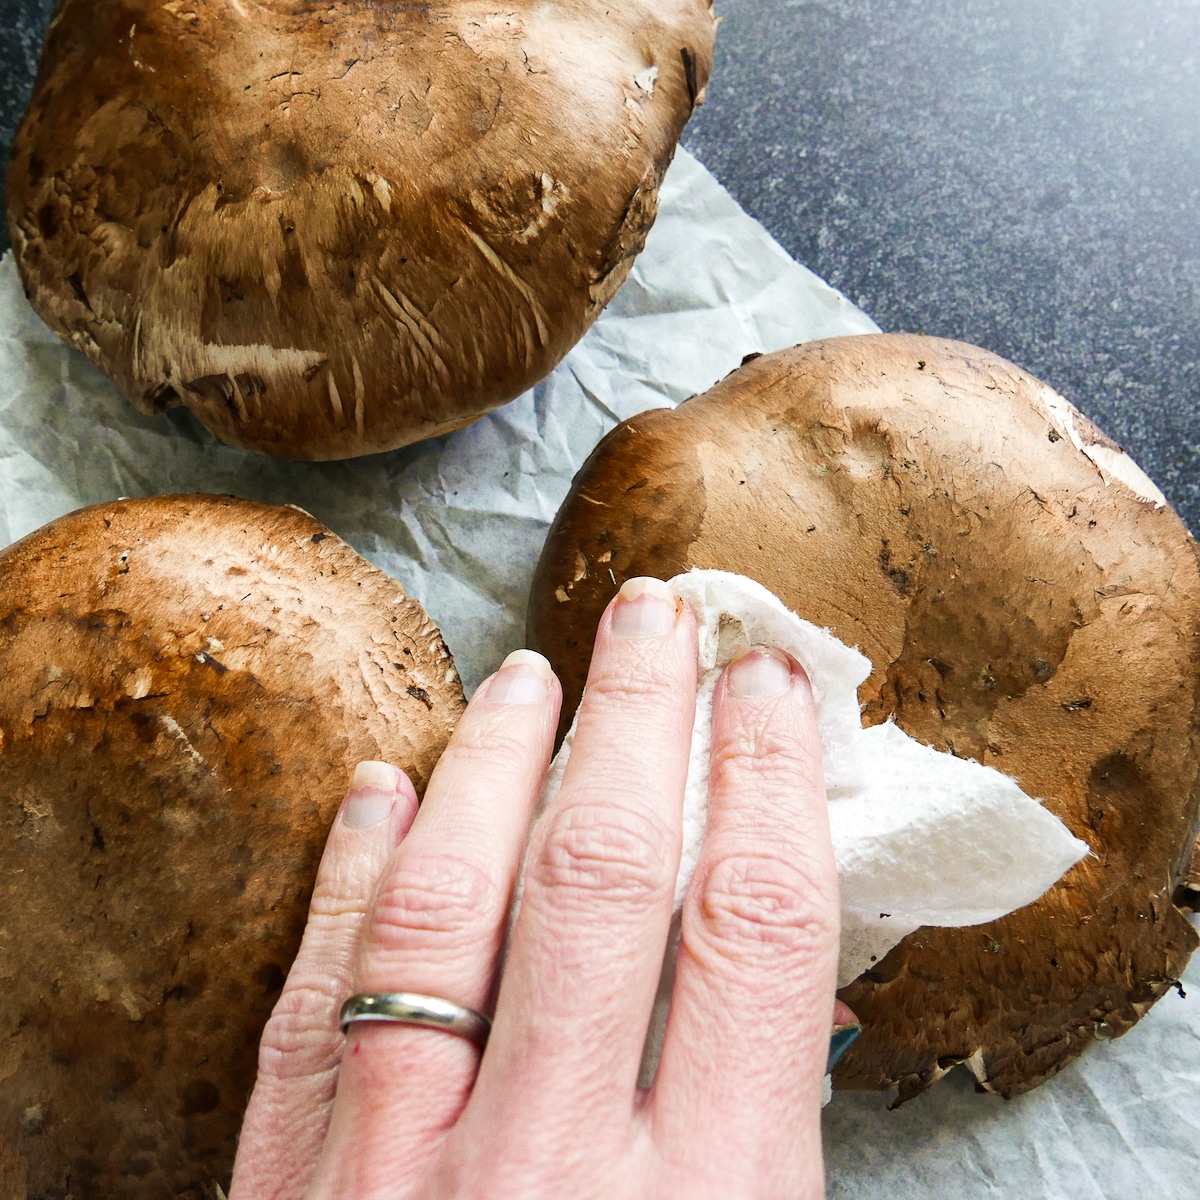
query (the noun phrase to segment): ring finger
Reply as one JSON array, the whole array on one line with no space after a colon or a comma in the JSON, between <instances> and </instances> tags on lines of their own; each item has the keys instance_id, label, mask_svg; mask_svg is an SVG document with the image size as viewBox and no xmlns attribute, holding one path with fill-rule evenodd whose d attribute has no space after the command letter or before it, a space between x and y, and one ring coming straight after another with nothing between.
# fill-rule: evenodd
<instances>
[{"instance_id":1,"label":"ring finger","mask_svg":"<svg viewBox=\"0 0 1200 1200\"><path fill-rule=\"evenodd\" d=\"M417 811L417 796L409 779L395 767L382 762L362 762L355 769L351 785L327 841L318 872L303 941L261 1040L258 1076L241 1131L230 1194L232 1200L297 1200L306 1190L322 1148L331 1111L342 1042L333 1018L351 983L359 936L374 888L394 847L409 829Z\"/></svg>"},{"instance_id":2,"label":"ring finger","mask_svg":"<svg viewBox=\"0 0 1200 1200\"><path fill-rule=\"evenodd\" d=\"M416 821L384 872L365 931L354 984L354 992L416 992L477 1009L487 1009L521 851L552 747L561 699L557 682L542 656L518 650L478 690L433 775ZM439 1031L404 1025L356 1024L348 1033L330 1130L314 1188L315 1194L394 1195L404 1190L397 1171L416 1172L462 1111L473 1082L480 1052L471 1042Z\"/></svg>"}]
</instances>

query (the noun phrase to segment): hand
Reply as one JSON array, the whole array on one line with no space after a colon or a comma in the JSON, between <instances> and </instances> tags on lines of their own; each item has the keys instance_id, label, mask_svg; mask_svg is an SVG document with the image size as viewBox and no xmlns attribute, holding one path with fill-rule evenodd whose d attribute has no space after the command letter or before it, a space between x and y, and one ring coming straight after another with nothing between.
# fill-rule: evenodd
<instances>
[{"instance_id":1,"label":"hand","mask_svg":"<svg viewBox=\"0 0 1200 1200\"><path fill-rule=\"evenodd\" d=\"M234 1173L231 1200L398 1200L409 1198L814 1198L824 1194L818 1112L834 1014L839 909L813 703L804 672L782 652L757 648L729 666L715 696L709 823L700 862L684 906L672 1008L657 1077L650 1091L639 1091L637 1073L671 922L696 680L696 631L693 616L658 580L628 582L601 621L574 747L560 795L533 829L522 904L500 983L497 978L511 898L559 714L561 691L544 658L520 650L478 689L434 774L419 812L409 780L383 763L362 764L329 838L303 944L266 1033ZM356 1024L343 1040L335 1016L347 995L373 991L416 991L496 1014L487 1051L445 1032L397 1024Z\"/></svg>"}]
</instances>

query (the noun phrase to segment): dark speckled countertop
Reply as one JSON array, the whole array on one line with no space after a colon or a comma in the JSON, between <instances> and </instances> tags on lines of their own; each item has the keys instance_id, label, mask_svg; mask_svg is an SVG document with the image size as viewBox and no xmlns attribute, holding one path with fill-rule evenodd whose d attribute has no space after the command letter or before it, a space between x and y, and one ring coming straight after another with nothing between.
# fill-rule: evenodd
<instances>
[{"instance_id":1,"label":"dark speckled countertop","mask_svg":"<svg viewBox=\"0 0 1200 1200\"><path fill-rule=\"evenodd\" d=\"M1200 526L1200 0L716 0L724 19L708 101L689 128L684 142L793 255L849 295L885 329L918 331L975 342L1018 362L1060 390L1129 450L1165 491L1194 531ZM0 150L5 154L31 83L51 0L0 0Z\"/></svg>"}]
</instances>

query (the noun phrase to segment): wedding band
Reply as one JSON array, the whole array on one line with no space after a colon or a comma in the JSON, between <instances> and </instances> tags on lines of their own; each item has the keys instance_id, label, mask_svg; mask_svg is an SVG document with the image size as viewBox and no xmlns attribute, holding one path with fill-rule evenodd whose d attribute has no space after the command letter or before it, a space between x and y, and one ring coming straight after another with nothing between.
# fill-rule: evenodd
<instances>
[{"instance_id":1,"label":"wedding band","mask_svg":"<svg viewBox=\"0 0 1200 1200\"><path fill-rule=\"evenodd\" d=\"M339 1024L343 1033L355 1022L385 1022L414 1025L444 1031L471 1041L482 1049L486 1044L491 1027L491 1020L480 1012L441 998L415 993L365 993L352 996L342 1005L339 1015Z\"/></svg>"}]
</instances>

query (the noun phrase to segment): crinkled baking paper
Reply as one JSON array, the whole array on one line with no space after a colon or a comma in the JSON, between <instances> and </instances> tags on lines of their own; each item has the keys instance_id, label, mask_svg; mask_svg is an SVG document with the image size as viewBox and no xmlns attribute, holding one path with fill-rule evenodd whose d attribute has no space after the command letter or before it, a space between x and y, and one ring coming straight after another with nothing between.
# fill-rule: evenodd
<instances>
[{"instance_id":1,"label":"crinkled baking paper","mask_svg":"<svg viewBox=\"0 0 1200 1200\"><path fill-rule=\"evenodd\" d=\"M314 514L421 600L441 626L470 688L523 640L525 594L544 535L578 467L599 438L618 421L651 407L671 406L711 386L750 354L816 338L874 331L871 320L783 252L692 157L680 150L663 187L659 220L627 283L587 336L547 380L513 403L454 434L407 450L341 463L301 464L265 459L219 445L183 410L156 419L141 415L81 357L60 344L27 306L10 256L0 263L0 545L74 508L123 496L203 490L298 505ZM974 1094L960 1070L896 1114L886 1111L887 1096L839 1094L824 1113L831 1194L839 1200L1135 1200L1145 1195L1200 1200L1200 966L1196 963L1184 983L1193 989L1186 1002L1170 994L1124 1039L1097 1046L1053 1080L1012 1103Z\"/></svg>"}]
</instances>

